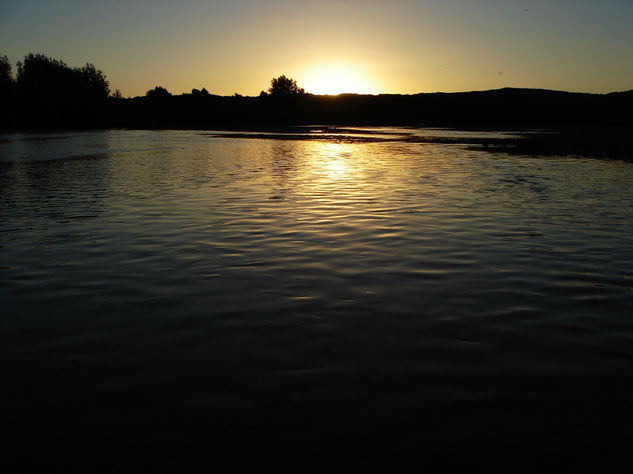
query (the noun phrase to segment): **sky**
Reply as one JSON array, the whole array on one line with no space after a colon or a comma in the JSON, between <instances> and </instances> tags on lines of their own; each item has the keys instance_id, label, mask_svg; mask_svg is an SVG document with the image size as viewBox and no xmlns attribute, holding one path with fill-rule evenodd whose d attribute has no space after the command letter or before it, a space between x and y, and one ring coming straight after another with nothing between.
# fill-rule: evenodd
<instances>
[{"instance_id":1,"label":"sky","mask_svg":"<svg viewBox=\"0 0 633 474\"><path fill-rule=\"evenodd\" d=\"M0 0L0 55L7 55L14 65L28 53L41 53L77 67L90 62L107 75L112 90L119 89L124 97L141 95L159 84L175 94L203 88L218 95L256 95L269 87L271 79L283 74L296 80L298 85L313 93L401 93L470 91L510 87L523 87L601 93L633 89L633 0L396 0L388 1L234 0L230 1L94 0Z\"/></svg>"}]
</instances>

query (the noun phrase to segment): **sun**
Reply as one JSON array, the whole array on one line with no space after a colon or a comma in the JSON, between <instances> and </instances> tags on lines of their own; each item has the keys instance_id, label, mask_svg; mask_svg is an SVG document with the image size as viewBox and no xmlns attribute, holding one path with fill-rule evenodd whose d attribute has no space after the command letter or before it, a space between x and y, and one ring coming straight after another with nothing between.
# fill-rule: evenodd
<instances>
[{"instance_id":1,"label":"sun","mask_svg":"<svg viewBox=\"0 0 633 474\"><path fill-rule=\"evenodd\" d=\"M333 62L331 63L324 63L307 67L301 76L303 78L300 82L307 92L319 95L335 95L343 93L372 94L378 93L378 88L371 78L362 67L351 63L341 62Z\"/></svg>"}]
</instances>

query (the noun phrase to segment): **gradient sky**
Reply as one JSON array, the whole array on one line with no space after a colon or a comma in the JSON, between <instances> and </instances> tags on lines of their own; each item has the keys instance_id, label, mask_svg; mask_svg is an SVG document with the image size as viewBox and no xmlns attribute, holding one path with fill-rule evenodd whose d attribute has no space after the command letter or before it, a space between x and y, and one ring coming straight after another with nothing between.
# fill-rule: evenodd
<instances>
[{"instance_id":1,"label":"gradient sky","mask_svg":"<svg viewBox=\"0 0 633 474\"><path fill-rule=\"evenodd\" d=\"M13 64L30 52L39 52L78 67L90 61L107 74L112 90L119 88L124 96L141 95L158 84L177 94L205 86L211 93L255 95L269 86L271 78L284 74L293 78L309 92L405 93L480 90L510 86L604 93L633 89L633 0L556 0L332 1L182 0L178 1L0 0L0 55L6 54Z\"/></svg>"}]
</instances>

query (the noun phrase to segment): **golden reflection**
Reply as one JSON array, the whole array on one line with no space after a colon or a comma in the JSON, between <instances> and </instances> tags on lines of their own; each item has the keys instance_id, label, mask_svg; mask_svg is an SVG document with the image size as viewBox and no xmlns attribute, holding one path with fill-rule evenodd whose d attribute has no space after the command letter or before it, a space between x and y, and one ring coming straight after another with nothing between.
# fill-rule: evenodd
<instances>
[{"instance_id":1,"label":"golden reflection","mask_svg":"<svg viewBox=\"0 0 633 474\"><path fill-rule=\"evenodd\" d=\"M317 172L325 178L332 180L338 180L348 176L351 170L349 160L351 154L348 149L349 145L329 142L318 142L314 144L318 147L315 151L316 159L314 164Z\"/></svg>"}]
</instances>

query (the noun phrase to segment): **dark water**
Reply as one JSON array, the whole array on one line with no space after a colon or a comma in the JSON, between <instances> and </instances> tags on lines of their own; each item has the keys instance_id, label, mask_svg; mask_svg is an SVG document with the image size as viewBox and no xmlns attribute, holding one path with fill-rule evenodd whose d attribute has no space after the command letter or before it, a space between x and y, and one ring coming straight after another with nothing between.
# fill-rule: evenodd
<instances>
[{"instance_id":1,"label":"dark water","mask_svg":"<svg viewBox=\"0 0 633 474\"><path fill-rule=\"evenodd\" d=\"M139 472L191 470L193 466L257 464L264 472L286 469L301 473L323 465L330 471L390 471L433 466L508 466L511 471L528 465L602 462L627 457L633 429L633 163L573 157L525 157L466 150L463 146L404 143L345 143L215 138L204 132L107 131L103 132L1 136L0 144L0 340L4 431L12 439L5 447L15 465L83 471Z\"/></svg>"}]
</instances>

